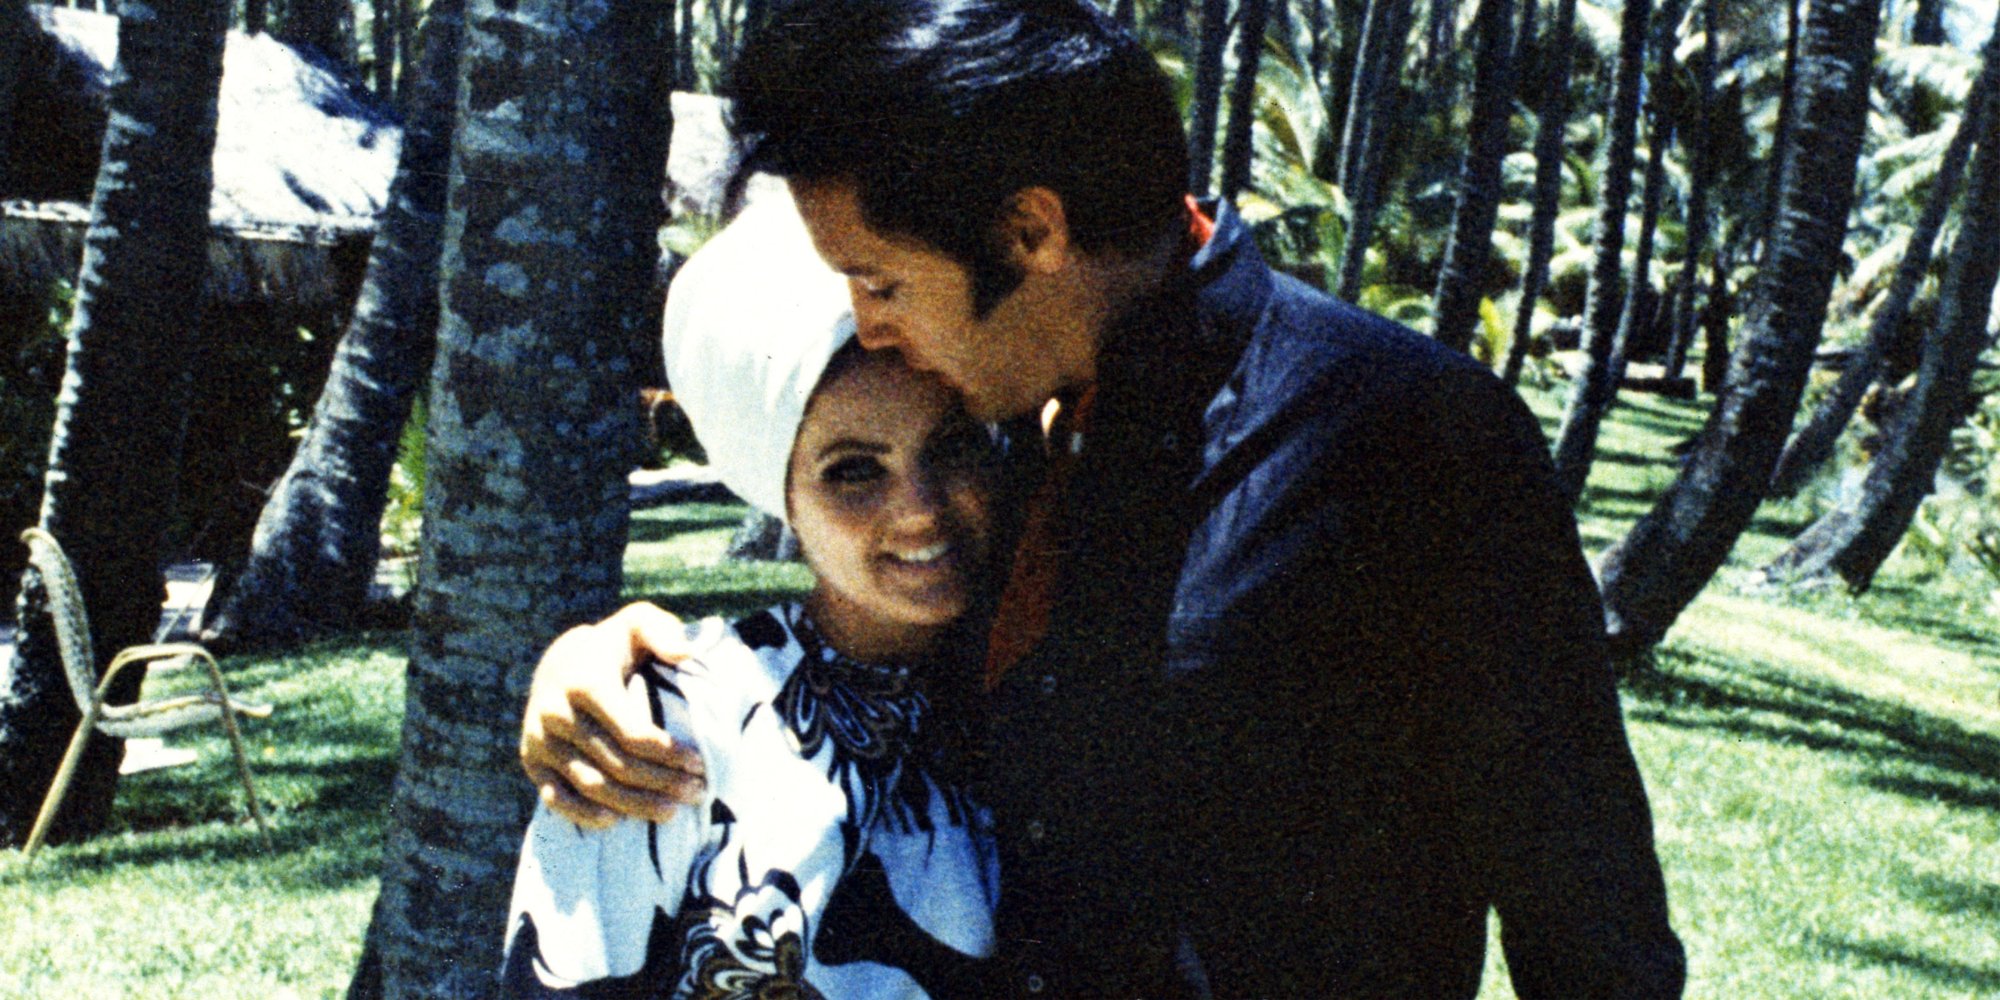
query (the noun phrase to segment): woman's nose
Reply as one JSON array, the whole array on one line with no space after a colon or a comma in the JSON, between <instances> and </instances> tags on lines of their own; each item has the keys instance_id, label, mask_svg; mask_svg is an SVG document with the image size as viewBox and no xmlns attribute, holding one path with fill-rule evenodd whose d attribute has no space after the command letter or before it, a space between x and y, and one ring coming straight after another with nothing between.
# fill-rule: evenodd
<instances>
[{"instance_id":1,"label":"woman's nose","mask_svg":"<svg viewBox=\"0 0 2000 1000\"><path fill-rule=\"evenodd\" d=\"M936 477L925 474L900 476L895 496L893 512L897 523L902 526L923 525L937 518L944 507L945 497L943 485Z\"/></svg>"}]
</instances>

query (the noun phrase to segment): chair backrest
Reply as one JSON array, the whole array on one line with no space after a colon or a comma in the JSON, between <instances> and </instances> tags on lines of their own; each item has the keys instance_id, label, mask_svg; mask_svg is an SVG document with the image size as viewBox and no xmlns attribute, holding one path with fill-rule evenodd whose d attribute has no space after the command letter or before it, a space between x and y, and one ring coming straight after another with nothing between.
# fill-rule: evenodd
<instances>
[{"instance_id":1,"label":"chair backrest","mask_svg":"<svg viewBox=\"0 0 2000 1000\"><path fill-rule=\"evenodd\" d=\"M97 670L80 589L70 563L53 536L38 526L24 531L21 537L29 550L29 562L41 577L48 613L53 621L60 655L79 710L87 713L95 697Z\"/></svg>"}]
</instances>

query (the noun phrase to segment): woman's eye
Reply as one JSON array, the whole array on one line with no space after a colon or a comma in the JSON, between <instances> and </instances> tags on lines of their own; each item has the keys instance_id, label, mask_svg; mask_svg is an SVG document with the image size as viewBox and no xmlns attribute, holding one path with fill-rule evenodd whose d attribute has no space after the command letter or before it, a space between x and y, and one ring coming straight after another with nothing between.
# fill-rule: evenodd
<instances>
[{"instance_id":1,"label":"woman's eye","mask_svg":"<svg viewBox=\"0 0 2000 1000\"><path fill-rule=\"evenodd\" d=\"M877 478L884 472L881 463L875 459L866 457L855 457L838 460L822 469L821 480L837 485L844 485L868 482Z\"/></svg>"},{"instance_id":2,"label":"woman's eye","mask_svg":"<svg viewBox=\"0 0 2000 1000\"><path fill-rule=\"evenodd\" d=\"M900 286L898 282L880 285L864 285L863 290L869 297L878 301L888 301L893 299Z\"/></svg>"}]
</instances>

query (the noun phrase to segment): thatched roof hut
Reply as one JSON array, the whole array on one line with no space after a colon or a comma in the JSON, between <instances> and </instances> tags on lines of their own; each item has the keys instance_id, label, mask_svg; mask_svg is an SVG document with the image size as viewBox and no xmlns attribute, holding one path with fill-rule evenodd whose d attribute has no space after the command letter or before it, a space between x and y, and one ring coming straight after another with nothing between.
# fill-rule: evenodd
<instances>
[{"instance_id":1,"label":"thatched roof hut","mask_svg":"<svg viewBox=\"0 0 2000 1000\"><path fill-rule=\"evenodd\" d=\"M275 302L309 311L345 308L339 297L355 276L337 274L332 262L337 244L366 243L387 194L402 133L393 114L365 90L309 54L267 36L231 32L225 52L214 169L211 295L220 303ZM105 121L105 105L117 44L117 19L109 14L33 4L34 25L18 67L11 121L8 161L0 169L0 300L39 300L56 280L72 278L80 255Z\"/></svg>"}]
</instances>

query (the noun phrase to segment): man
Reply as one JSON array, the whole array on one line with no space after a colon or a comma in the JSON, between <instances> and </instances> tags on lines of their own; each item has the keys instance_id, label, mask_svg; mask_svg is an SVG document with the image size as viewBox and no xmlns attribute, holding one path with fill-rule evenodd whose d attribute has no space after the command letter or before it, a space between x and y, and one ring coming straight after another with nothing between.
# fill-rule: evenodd
<instances>
[{"instance_id":1,"label":"man","mask_svg":"<svg viewBox=\"0 0 2000 1000\"><path fill-rule=\"evenodd\" d=\"M1552 483L1540 429L1516 397L1469 359L1270 271L1234 213L1189 207L1182 134L1166 80L1132 39L1078 0L857 0L793 5L747 42L731 79L732 127L749 143L749 166L786 177L822 258L849 277L860 339L950 381L981 420L1008 421L1064 401L995 629L983 799L996 810L1002 847L1001 960L991 992L1054 995L1468 996L1478 992L1489 909L1498 909L1510 973L1521 996L1677 996L1684 958L1670 927L1643 789L1622 728L1596 594L1568 511ZM690 797L697 765L617 697L627 660L676 652L677 632L657 609L636 608L563 638L545 658L529 708L522 758L547 800L584 822Z\"/></svg>"}]
</instances>

